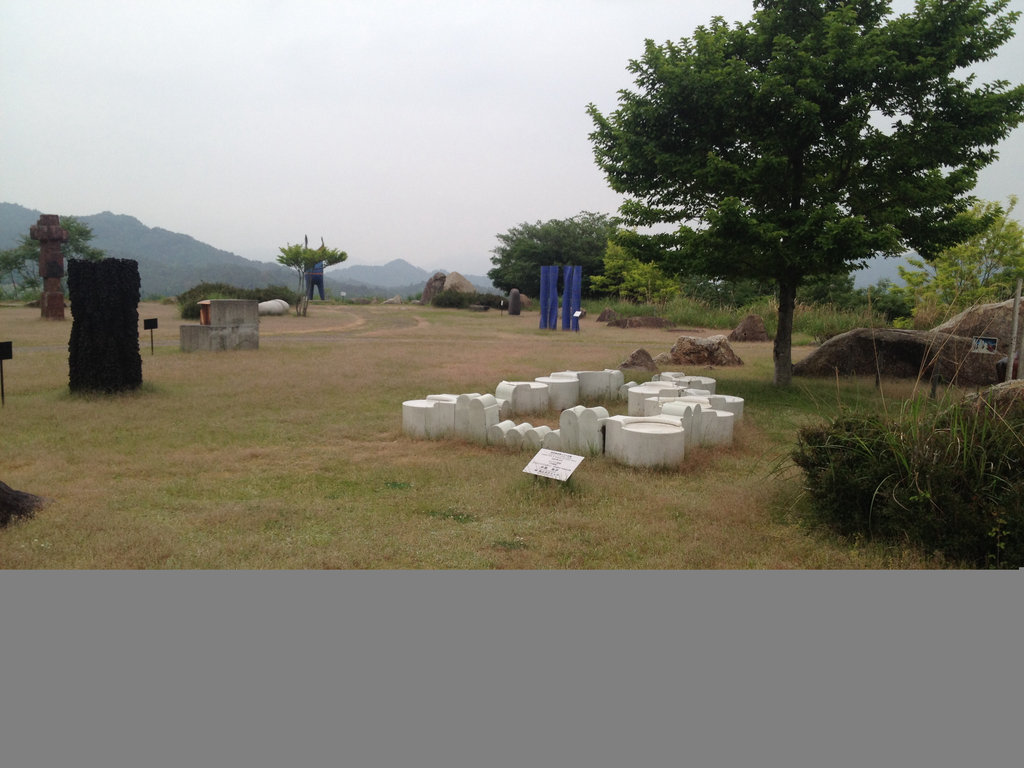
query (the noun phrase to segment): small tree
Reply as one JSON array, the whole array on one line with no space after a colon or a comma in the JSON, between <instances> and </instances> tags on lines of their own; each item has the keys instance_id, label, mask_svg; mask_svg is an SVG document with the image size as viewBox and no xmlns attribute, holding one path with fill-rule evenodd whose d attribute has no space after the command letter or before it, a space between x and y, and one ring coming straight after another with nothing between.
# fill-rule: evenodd
<instances>
[{"instance_id":1,"label":"small tree","mask_svg":"<svg viewBox=\"0 0 1024 768\"><path fill-rule=\"evenodd\" d=\"M927 315L931 322L934 311L940 308L947 312L956 312L976 304L1003 301L1014 294L1017 279L1024 278L1024 231L1018 221L1009 218L1018 200L1012 195L1005 211L995 202L980 202L963 215L986 227L979 233L959 244L945 250L929 263L919 258L907 258L910 268L899 266L899 273L905 284L899 291L913 303L915 317Z\"/></svg>"},{"instance_id":2,"label":"small tree","mask_svg":"<svg viewBox=\"0 0 1024 768\"><path fill-rule=\"evenodd\" d=\"M680 290L677 283L665 275L655 263L642 261L628 252L622 246L610 241L605 252L603 274L592 277L590 281L592 289L598 292L616 295L624 300L638 303L663 305L670 298Z\"/></svg>"},{"instance_id":3,"label":"small tree","mask_svg":"<svg viewBox=\"0 0 1024 768\"><path fill-rule=\"evenodd\" d=\"M306 316L308 309L308 300L304 285L306 274L312 270L317 264L322 262L324 268L347 260L347 252L327 248L322 239L320 248L312 249L308 248L308 237L303 244L288 244L283 247L279 248L280 254L277 258L277 262L296 271L298 275L299 287L298 292L300 296L296 309L297 315Z\"/></svg>"}]
</instances>

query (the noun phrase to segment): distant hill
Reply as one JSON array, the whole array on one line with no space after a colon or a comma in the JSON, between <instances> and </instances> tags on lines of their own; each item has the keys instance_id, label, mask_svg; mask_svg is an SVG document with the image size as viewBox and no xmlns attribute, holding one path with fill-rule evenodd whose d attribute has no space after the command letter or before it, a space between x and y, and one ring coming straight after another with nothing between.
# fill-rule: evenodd
<instances>
[{"instance_id":1,"label":"distant hill","mask_svg":"<svg viewBox=\"0 0 1024 768\"><path fill-rule=\"evenodd\" d=\"M251 260L203 243L189 236L158 228L150 228L128 215L105 212L99 214L76 217L93 231L91 245L104 251L109 257L132 259L138 262L143 296L167 296L176 295L202 282L222 282L246 288L282 285L295 289L298 282L296 272L276 263ZM325 287L330 294L337 296L344 292L348 297L414 295L421 292L427 279L434 274L399 259L382 266L341 266L330 269L325 273ZM41 212L10 203L0 203L0 250L12 248L38 219ZM484 292L494 290L487 278L465 275Z\"/></svg>"}]
</instances>

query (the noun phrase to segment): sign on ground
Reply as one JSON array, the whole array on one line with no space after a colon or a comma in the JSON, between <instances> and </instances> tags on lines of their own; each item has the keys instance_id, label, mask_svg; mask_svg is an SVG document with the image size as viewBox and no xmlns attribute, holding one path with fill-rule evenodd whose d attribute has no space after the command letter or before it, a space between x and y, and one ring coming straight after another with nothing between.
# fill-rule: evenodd
<instances>
[{"instance_id":1,"label":"sign on ground","mask_svg":"<svg viewBox=\"0 0 1024 768\"><path fill-rule=\"evenodd\" d=\"M585 457L563 452L546 449L541 449L531 460L523 471L527 473L563 481L567 480Z\"/></svg>"}]
</instances>

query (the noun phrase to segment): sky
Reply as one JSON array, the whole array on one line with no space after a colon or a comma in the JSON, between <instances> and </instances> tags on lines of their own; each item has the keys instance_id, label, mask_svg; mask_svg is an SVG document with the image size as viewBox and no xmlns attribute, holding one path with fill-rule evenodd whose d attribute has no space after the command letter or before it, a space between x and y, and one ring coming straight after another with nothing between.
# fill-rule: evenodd
<instances>
[{"instance_id":1,"label":"sky","mask_svg":"<svg viewBox=\"0 0 1024 768\"><path fill-rule=\"evenodd\" d=\"M751 0L492 0L145 0L0 0L0 201L58 214L83 216L106 211L134 216L147 226L176 231L247 258L273 262L282 246L308 238L348 252L348 264L379 265L400 258L425 269L485 275L499 234L521 223L567 218L584 211L614 214L623 199L609 189L593 158L589 102L606 115L616 108L618 91L634 86L627 64L642 55L644 40L679 40L715 16L744 21L753 13ZM983 172L975 193L983 199L1000 201L1024 192L1024 129L1017 129L1000 147L1001 160ZM1015 39L977 73L982 80L1024 81L1024 24ZM911 10L911 0L895 0L894 11ZM1012 0L1011 8L1024 11L1024 0Z\"/></svg>"}]
</instances>

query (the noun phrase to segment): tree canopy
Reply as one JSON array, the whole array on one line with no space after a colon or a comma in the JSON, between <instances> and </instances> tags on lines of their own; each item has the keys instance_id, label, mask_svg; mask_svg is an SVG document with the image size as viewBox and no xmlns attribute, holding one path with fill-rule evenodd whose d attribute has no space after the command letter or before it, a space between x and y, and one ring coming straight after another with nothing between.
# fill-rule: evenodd
<instances>
[{"instance_id":1,"label":"tree canopy","mask_svg":"<svg viewBox=\"0 0 1024 768\"><path fill-rule=\"evenodd\" d=\"M883 0L756 0L753 19L731 26L718 17L683 40L658 45L648 39L642 58L629 62L637 89L620 91L617 109L605 117L591 103L595 159L613 189L627 196L620 210L627 224L642 227L669 225L672 231L655 235L666 270L723 279L746 278L771 281L777 288L779 314L774 353L776 384L788 385L792 377L792 322L797 288L810 277L846 274L874 255L897 256L911 248L928 260L978 231L979 221L959 215L970 208L978 172L997 158L996 146L1023 119L1024 87L1000 81L978 85L968 68L991 57L1013 34L1018 12L1006 12L1007 0L919 0L913 13L895 16Z\"/></svg>"},{"instance_id":2,"label":"tree canopy","mask_svg":"<svg viewBox=\"0 0 1024 768\"><path fill-rule=\"evenodd\" d=\"M312 271L317 264L322 262L324 268L347 260L348 253L327 247L321 238L321 247L313 249L308 248L308 236L302 244L289 244L280 248L276 262L296 271L298 278L298 293L302 295L297 308L298 313L305 316L307 307L306 296L303 284L306 273Z\"/></svg>"},{"instance_id":3,"label":"tree canopy","mask_svg":"<svg viewBox=\"0 0 1024 768\"><path fill-rule=\"evenodd\" d=\"M540 268L544 266L558 266L573 265L581 267L585 278L601 273L608 241L617 228L617 220L608 215L588 212L583 212L569 219L520 224L497 236L500 244L492 250L494 267L486 275L499 290L508 291L514 288L526 295L537 297L540 292Z\"/></svg>"}]
</instances>

